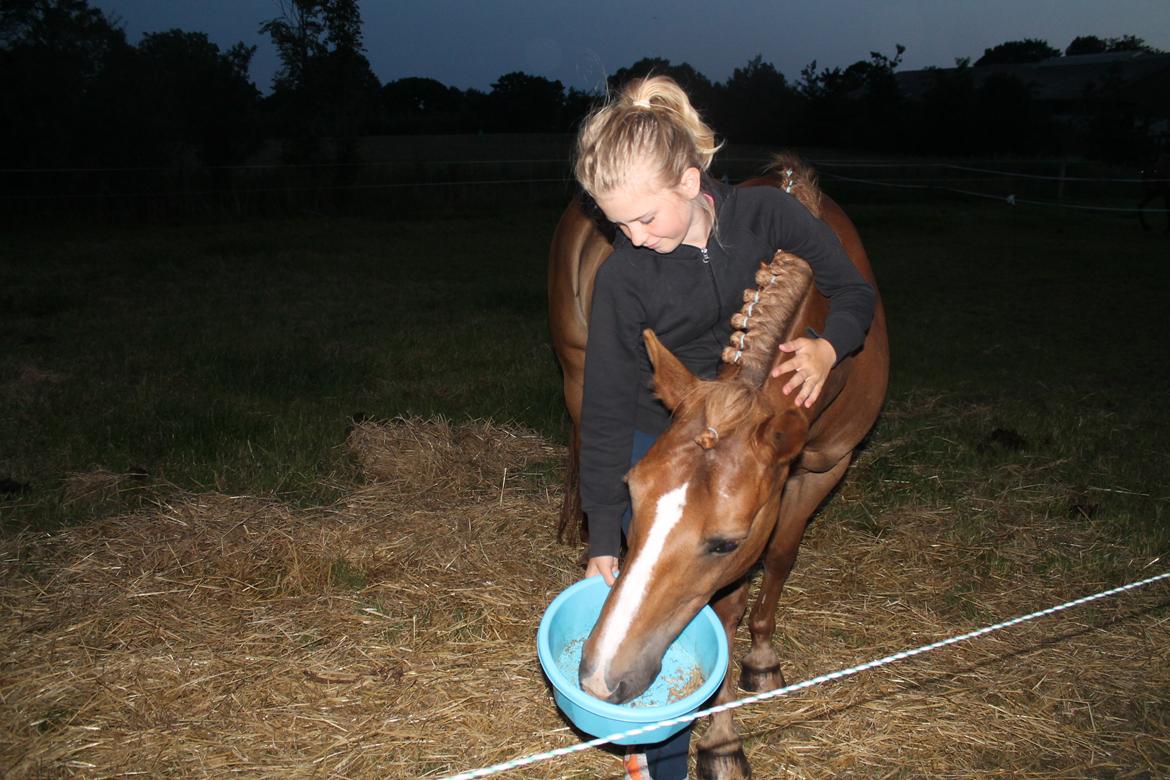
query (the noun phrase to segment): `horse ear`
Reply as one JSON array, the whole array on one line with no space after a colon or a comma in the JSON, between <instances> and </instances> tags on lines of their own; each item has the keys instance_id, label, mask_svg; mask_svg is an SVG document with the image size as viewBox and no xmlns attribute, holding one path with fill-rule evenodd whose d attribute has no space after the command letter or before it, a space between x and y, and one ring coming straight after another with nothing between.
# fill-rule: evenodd
<instances>
[{"instance_id":1,"label":"horse ear","mask_svg":"<svg viewBox=\"0 0 1170 780\"><path fill-rule=\"evenodd\" d=\"M698 380L668 349L663 346L651 329L645 329L642 334L649 358L654 369L654 390L667 408L673 411L691 386Z\"/></svg>"},{"instance_id":2,"label":"horse ear","mask_svg":"<svg viewBox=\"0 0 1170 780\"><path fill-rule=\"evenodd\" d=\"M775 412L758 427L756 434L759 444L773 450L773 462L789 462L797 457L805 445L808 435L808 423L804 413L794 408L788 408Z\"/></svg>"}]
</instances>

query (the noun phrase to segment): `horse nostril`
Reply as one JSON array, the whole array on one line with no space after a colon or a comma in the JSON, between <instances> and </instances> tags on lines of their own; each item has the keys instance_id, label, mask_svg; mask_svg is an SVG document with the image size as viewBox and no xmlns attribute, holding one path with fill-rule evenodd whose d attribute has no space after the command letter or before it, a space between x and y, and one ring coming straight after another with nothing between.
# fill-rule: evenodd
<instances>
[{"instance_id":1,"label":"horse nostril","mask_svg":"<svg viewBox=\"0 0 1170 780\"><path fill-rule=\"evenodd\" d=\"M622 680L611 693L609 699L610 702L617 704L623 703L628 698L627 693L629 687L626 680Z\"/></svg>"}]
</instances>

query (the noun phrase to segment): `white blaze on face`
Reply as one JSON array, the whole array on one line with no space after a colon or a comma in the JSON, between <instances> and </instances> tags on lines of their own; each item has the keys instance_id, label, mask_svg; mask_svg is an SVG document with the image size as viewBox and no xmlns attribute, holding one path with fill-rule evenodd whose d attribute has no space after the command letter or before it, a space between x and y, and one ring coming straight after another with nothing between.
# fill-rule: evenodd
<instances>
[{"instance_id":1,"label":"white blaze on face","mask_svg":"<svg viewBox=\"0 0 1170 780\"><path fill-rule=\"evenodd\" d=\"M642 605L652 573L660 558L670 533L682 518L686 501L686 493L689 483L684 484L662 495L657 502L650 532L634 564L620 574L624 582L619 599L610 612L607 621L601 628L598 650L602 666L606 666L616 653L634 616Z\"/></svg>"}]
</instances>

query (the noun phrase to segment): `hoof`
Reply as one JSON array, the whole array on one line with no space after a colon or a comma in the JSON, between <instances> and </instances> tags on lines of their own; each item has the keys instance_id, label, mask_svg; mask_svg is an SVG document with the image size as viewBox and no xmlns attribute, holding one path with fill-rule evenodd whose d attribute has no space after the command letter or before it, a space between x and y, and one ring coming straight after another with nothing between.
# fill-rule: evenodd
<instances>
[{"instance_id":1,"label":"hoof","mask_svg":"<svg viewBox=\"0 0 1170 780\"><path fill-rule=\"evenodd\" d=\"M779 664L754 670L745 663L741 665L741 672L739 678L739 689L750 692L762 692L782 687L786 684Z\"/></svg>"},{"instance_id":2,"label":"hoof","mask_svg":"<svg viewBox=\"0 0 1170 780\"><path fill-rule=\"evenodd\" d=\"M696 771L698 780L749 780L751 776L751 770L742 748L730 753L722 753L714 751L705 751L700 749L696 756Z\"/></svg>"}]
</instances>

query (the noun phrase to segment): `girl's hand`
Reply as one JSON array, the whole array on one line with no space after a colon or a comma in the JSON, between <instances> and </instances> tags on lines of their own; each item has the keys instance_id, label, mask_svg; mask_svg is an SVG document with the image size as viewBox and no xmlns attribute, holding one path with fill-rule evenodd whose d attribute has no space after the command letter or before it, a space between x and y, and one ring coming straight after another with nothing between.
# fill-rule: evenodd
<instances>
[{"instance_id":1,"label":"girl's hand","mask_svg":"<svg viewBox=\"0 0 1170 780\"><path fill-rule=\"evenodd\" d=\"M810 409L816 401L827 378L829 373L836 361L836 353L831 344L823 339L802 337L779 345L781 354L771 372L771 377L778 377L787 372L795 372L782 389L786 396L797 388L801 388L795 400L796 407L802 405ZM784 353L792 353L792 358L781 364L780 360Z\"/></svg>"},{"instance_id":2,"label":"girl's hand","mask_svg":"<svg viewBox=\"0 0 1170 780\"><path fill-rule=\"evenodd\" d=\"M607 585L611 587L614 585L615 577L618 572L618 558L615 556L597 556L589 559L583 578L587 578L599 574L604 578Z\"/></svg>"}]
</instances>

